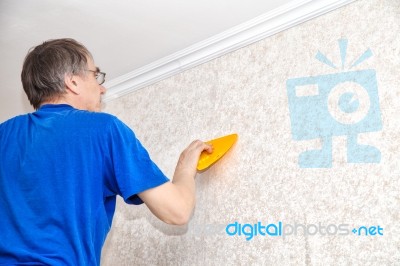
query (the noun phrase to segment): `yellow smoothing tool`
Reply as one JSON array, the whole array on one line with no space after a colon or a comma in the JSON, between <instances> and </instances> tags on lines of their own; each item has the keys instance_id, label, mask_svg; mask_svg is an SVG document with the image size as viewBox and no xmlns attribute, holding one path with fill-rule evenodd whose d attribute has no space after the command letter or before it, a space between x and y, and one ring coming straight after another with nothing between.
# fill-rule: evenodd
<instances>
[{"instance_id":1,"label":"yellow smoothing tool","mask_svg":"<svg viewBox=\"0 0 400 266\"><path fill-rule=\"evenodd\" d=\"M205 142L213 146L213 152L209 153L205 151L202 152L199 159L197 167L197 170L201 171L209 167L221 158L231 147L237 140L238 136L237 134L233 134L225 136Z\"/></svg>"}]
</instances>

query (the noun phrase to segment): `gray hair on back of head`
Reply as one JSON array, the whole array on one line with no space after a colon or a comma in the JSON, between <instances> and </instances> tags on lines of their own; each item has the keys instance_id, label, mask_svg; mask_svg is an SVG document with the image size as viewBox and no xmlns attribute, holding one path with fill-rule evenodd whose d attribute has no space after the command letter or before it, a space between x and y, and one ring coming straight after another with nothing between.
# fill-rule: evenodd
<instances>
[{"instance_id":1,"label":"gray hair on back of head","mask_svg":"<svg viewBox=\"0 0 400 266\"><path fill-rule=\"evenodd\" d=\"M60 97L66 93L65 80L65 76L76 75L83 75L87 67L88 59L93 57L85 46L73 39L65 38L46 41L39 45L30 49L24 61L21 75L21 79L24 90L32 106L37 110L44 101L48 101Z\"/></svg>"}]
</instances>

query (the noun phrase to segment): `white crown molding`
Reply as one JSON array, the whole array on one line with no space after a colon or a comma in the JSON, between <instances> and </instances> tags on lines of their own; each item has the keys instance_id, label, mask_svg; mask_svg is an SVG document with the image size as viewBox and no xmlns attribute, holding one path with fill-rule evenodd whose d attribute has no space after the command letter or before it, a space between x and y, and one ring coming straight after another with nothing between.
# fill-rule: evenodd
<instances>
[{"instance_id":1,"label":"white crown molding","mask_svg":"<svg viewBox=\"0 0 400 266\"><path fill-rule=\"evenodd\" d=\"M142 88L146 87L159 81L216 58L225 54L236 50L297 25L353 2L357 0L295 0L287 4L219 34L147 65L110 81L106 82L107 92L102 100L105 102L112 100Z\"/></svg>"}]
</instances>

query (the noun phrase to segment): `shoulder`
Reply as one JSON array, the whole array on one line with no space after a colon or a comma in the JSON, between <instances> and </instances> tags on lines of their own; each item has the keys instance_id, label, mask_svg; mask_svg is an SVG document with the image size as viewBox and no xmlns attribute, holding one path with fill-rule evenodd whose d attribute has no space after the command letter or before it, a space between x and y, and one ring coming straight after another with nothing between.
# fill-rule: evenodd
<instances>
[{"instance_id":1,"label":"shoulder","mask_svg":"<svg viewBox=\"0 0 400 266\"><path fill-rule=\"evenodd\" d=\"M127 137L131 137L135 135L132 129L126 124L114 115L108 113L100 112L78 111L79 120L81 120L85 124L95 128L101 128L101 131L105 133L106 132L114 136L115 137L119 135L123 135Z\"/></svg>"},{"instance_id":2,"label":"shoulder","mask_svg":"<svg viewBox=\"0 0 400 266\"><path fill-rule=\"evenodd\" d=\"M126 124L117 117L114 115L106 113L100 112L96 113L93 113L93 114L99 121L103 121L106 124L111 128L116 128L130 131L131 130L127 124Z\"/></svg>"},{"instance_id":3,"label":"shoulder","mask_svg":"<svg viewBox=\"0 0 400 266\"><path fill-rule=\"evenodd\" d=\"M87 125L95 125L99 126L108 127L116 125L125 125L120 119L115 116L114 115L102 112L93 112L82 110L78 110L74 109L70 114L76 122L87 123Z\"/></svg>"},{"instance_id":4,"label":"shoulder","mask_svg":"<svg viewBox=\"0 0 400 266\"><path fill-rule=\"evenodd\" d=\"M1 123L0 124L0 130L3 130L12 126L15 126L17 124L24 124L28 119L28 114L22 114L24 115L19 115L9 119Z\"/></svg>"},{"instance_id":5,"label":"shoulder","mask_svg":"<svg viewBox=\"0 0 400 266\"><path fill-rule=\"evenodd\" d=\"M71 112L71 114L75 116L79 116L83 118L85 118L96 121L95 120L108 122L109 121L117 120L119 119L115 116L111 114L102 112L94 112L83 110L73 109Z\"/></svg>"}]
</instances>

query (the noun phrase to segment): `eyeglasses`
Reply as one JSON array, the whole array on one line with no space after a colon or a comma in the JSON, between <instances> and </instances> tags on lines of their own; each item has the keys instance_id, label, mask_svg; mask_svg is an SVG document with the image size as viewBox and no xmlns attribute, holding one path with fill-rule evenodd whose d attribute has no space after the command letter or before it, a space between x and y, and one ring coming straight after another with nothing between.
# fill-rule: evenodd
<instances>
[{"instance_id":1,"label":"eyeglasses","mask_svg":"<svg viewBox=\"0 0 400 266\"><path fill-rule=\"evenodd\" d=\"M106 73L98 71L97 69L96 71L90 70L85 70L91 72L95 74L95 77L99 85L102 85L105 81L105 79Z\"/></svg>"}]
</instances>

